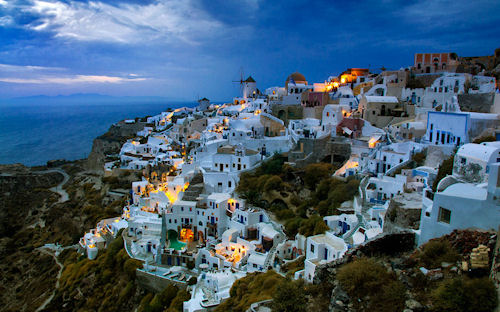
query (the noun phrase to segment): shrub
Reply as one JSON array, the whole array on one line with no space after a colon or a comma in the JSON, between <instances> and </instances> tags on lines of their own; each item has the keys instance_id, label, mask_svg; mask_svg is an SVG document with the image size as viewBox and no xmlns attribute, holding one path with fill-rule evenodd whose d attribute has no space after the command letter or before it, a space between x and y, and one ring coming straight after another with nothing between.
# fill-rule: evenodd
<instances>
[{"instance_id":1,"label":"shrub","mask_svg":"<svg viewBox=\"0 0 500 312\"><path fill-rule=\"evenodd\" d=\"M317 215L314 215L309 218L302 221L300 225L299 232L301 234L307 237L308 236L320 234L324 233L328 228L328 227L323 220L321 216Z\"/></svg>"},{"instance_id":2,"label":"shrub","mask_svg":"<svg viewBox=\"0 0 500 312\"><path fill-rule=\"evenodd\" d=\"M370 259L359 259L345 265L340 268L338 272L337 277L342 287L353 300L352 300L357 308L362 308L369 311L402 311L405 306L405 287L395 276L391 274L381 265Z\"/></svg>"},{"instance_id":3,"label":"shrub","mask_svg":"<svg viewBox=\"0 0 500 312\"><path fill-rule=\"evenodd\" d=\"M413 154L412 159L416 164L418 166L423 166L426 159L426 150L423 150L423 151Z\"/></svg>"},{"instance_id":4,"label":"shrub","mask_svg":"<svg viewBox=\"0 0 500 312\"><path fill-rule=\"evenodd\" d=\"M168 312L176 312L183 311L183 303L184 301L188 301L191 297L191 295L185 290L180 290L177 294L177 295L172 301L169 308L165 311Z\"/></svg>"},{"instance_id":5,"label":"shrub","mask_svg":"<svg viewBox=\"0 0 500 312\"><path fill-rule=\"evenodd\" d=\"M459 260L459 255L450 245L448 241L435 240L431 240L426 244L422 246L422 250L417 256L421 265L429 269L440 267L442 262L448 262L453 263Z\"/></svg>"},{"instance_id":6,"label":"shrub","mask_svg":"<svg viewBox=\"0 0 500 312\"><path fill-rule=\"evenodd\" d=\"M267 192L274 191L272 190L278 191L282 190L283 185L283 181L282 180L279 176L275 175L270 177L266 180L266 181L263 188L263 191Z\"/></svg>"},{"instance_id":7,"label":"shrub","mask_svg":"<svg viewBox=\"0 0 500 312\"><path fill-rule=\"evenodd\" d=\"M431 295L433 302L432 307L432 311L441 311L474 312L485 312L494 311L498 303L497 293L494 284L487 278L473 279L469 279L461 277L456 277L450 280L445 280L433 291Z\"/></svg>"},{"instance_id":8,"label":"shrub","mask_svg":"<svg viewBox=\"0 0 500 312\"><path fill-rule=\"evenodd\" d=\"M305 305L306 298L304 290L304 280L293 280L286 279L281 282L278 287L275 293L273 294L272 311L281 312L286 312L290 311L295 312L306 312L306 303Z\"/></svg>"},{"instance_id":9,"label":"shrub","mask_svg":"<svg viewBox=\"0 0 500 312\"><path fill-rule=\"evenodd\" d=\"M452 173L454 161L454 156L452 156L442 162L438 169L438 172L433 184L432 188L434 192L436 191L439 181L448 175L451 175Z\"/></svg>"},{"instance_id":10,"label":"shrub","mask_svg":"<svg viewBox=\"0 0 500 312\"><path fill-rule=\"evenodd\" d=\"M126 274L130 280L134 280L136 276L136 269L142 267L142 263L140 261L133 259L129 259L127 260L126 260L123 266L123 270Z\"/></svg>"},{"instance_id":11,"label":"shrub","mask_svg":"<svg viewBox=\"0 0 500 312\"><path fill-rule=\"evenodd\" d=\"M275 292L283 277L271 270L264 273L251 273L235 282L230 290L230 298L217 307L215 311L227 311L242 312L247 310L252 303L264 300L271 299L274 292Z\"/></svg>"},{"instance_id":12,"label":"shrub","mask_svg":"<svg viewBox=\"0 0 500 312\"><path fill-rule=\"evenodd\" d=\"M295 236L298 232L301 225L303 219L300 217L293 217L295 218L288 219L285 223L285 231L287 234L287 236L291 238Z\"/></svg>"},{"instance_id":13,"label":"shrub","mask_svg":"<svg viewBox=\"0 0 500 312\"><path fill-rule=\"evenodd\" d=\"M286 220L294 217L295 215L293 211L294 210L288 209L284 209L276 212L276 216L280 221L282 220Z\"/></svg>"},{"instance_id":14,"label":"shrub","mask_svg":"<svg viewBox=\"0 0 500 312\"><path fill-rule=\"evenodd\" d=\"M325 163L315 163L306 166L305 170L304 181L307 188L314 190L316 186L320 181L329 177L332 173L332 165Z\"/></svg>"}]
</instances>

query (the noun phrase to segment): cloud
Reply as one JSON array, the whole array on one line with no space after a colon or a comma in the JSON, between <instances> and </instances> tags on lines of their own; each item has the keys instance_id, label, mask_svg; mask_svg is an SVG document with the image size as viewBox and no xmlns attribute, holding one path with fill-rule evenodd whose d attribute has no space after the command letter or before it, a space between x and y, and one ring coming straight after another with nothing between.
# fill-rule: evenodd
<instances>
[{"instance_id":1,"label":"cloud","mask_svg":"<svg viewBox=\"0 0 500 312\"><path fill-rule=\"evenodd\" d=\"M5 26L7 26L13 24L14 21L12 17L8 16L2 16L4 17L0 17L0 27Z\"/></svg>"},{"instance_id":2,"label":"cloud","mask_svg":"<svg viewBox=\"0 0 500 312\"><path fill-rule=\"evenodd\" d=\"M27 65L19 65L1 64L0 62L0 82L19 84L62 84L66 85L85 84L117 84L129 82L136 82L150 80L149 78L142 77L136 74L123 75L127 77L125 77L102 75L85 75L64 73L67 69L59 67L50 67Z\"/></svg>"},{"instance_id":3,"label":"cloud","mask_svg":"<svg viewBox=\"0 0 500 312\"><path fill-rule=\"evenodd\" d=\"M196 44L210 34L214 34L221 28L222 24L208 15L202 10L198 9L192 0L161 0L145 5L123 3L115 6L100 1L80 2L53 1L45 0L33 0L29 6L23 6L21 11L39 17L25 27L38 32L48 31L54 33L56 37L73 39L80 41L92 41L122 43L136 43L154 40L178 40L192 44Z\"/></svg>"},{"instance_id":4,"label":"cloud","mask_svg":"<svg viewBox=\"0 0 500 312\"><path fill-rule=\"evenodd\" d=\"M4 72L9 71L7 72L12 72L41 71L58 71L65 70L64 68L58 67L47 67L41 66L23 65L19 65L1 64L0 62L0 72Z\"/></svg>"},{"instance_id":5,"label":"cloud","mask_svg":"<svg viewBox=\"0 0 500 312\"><path fill-rule=\"evenodd\" d=\"M147 80L147 78L137 78L131 79L119 77L106 76L90 75L74 75L76 76L60 77L52 77L24 78L18 78L0 77L0 82L20 84L71 84L94 83L107 83L114 84L128 82L135 82Z\"/></svg>"}]
</instances>

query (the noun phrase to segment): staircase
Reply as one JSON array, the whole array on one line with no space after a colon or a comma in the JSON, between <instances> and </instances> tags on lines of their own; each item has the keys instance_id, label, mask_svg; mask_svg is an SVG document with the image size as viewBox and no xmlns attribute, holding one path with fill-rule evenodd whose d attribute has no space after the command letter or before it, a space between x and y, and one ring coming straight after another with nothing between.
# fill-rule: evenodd
<instances>
[{"instance_id":1,"label":"staircase","mask_svg":"<svg viewBox=\"0 0 500 312\"><path fill-rule=\"evenodd\" d=\"M201 173L197 173L191 180L189 185L187 189L185 191L182 200L187 201L196 201L199 196L203 191L204 187L203 178L203 174Z\"/></svg>"}]
</instances>

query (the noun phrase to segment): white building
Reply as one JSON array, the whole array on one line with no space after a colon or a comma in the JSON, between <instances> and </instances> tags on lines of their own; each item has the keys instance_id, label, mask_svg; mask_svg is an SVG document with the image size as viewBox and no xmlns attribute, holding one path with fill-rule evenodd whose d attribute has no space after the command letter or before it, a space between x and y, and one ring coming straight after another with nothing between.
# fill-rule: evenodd
<instances>
[{"instance_id":1,"label":"white building","mask_svg":"<svg viewBox=\"0 0 500 312\"><path fill-rule=\"evenodd\" d=\"M496 142L492 142L477 144L472 143L466 144L460 147L455 156L454 160L453 175L467 182L480 183L488 180L489 166L493 163L500 162L500 142Z\"/></svg>"},{"instance_id":2,"label":"white building","mask_svg":"<svg viewBox=\"0 0 500 312\"><path fill-rule=\"evenodd\" d=\"M488 230L498 230L500 223L500 163L490 164L490 171L488 184L481 184L477 185L465 183L458 183L452 184L440 192L435 193L432 200L428 195L424 199L424 207L421 218L420 233L418 244L421 245L433 238L440 237L450 233L456 229L478 228Z\"/></svg>"},{"instance_id":3,"label":"white building","mask_svg":"<svg viewBox=\"0 0 500 312\"><path fill-rule=\"evenodd\" d=\"M324 234L316 235L307 238L306 256L304 272L304 277L308 282L312 282L314 277L316 266L333 261L342 257L347 250L347 245L344 240L336 236L331 232L327 232Z\"/></svg>"},{"instance_id":4,"label":"white building","mask_svg":"<svg viewBox=\"0 0 500 312\"><path fill-rule=\"evenodd\" d=\"M385 201L390 199L404 192L404 187L407 179L406 176L400 175L396 175L396 177L384 176L380 173L377 178L371 177L368 182L365 188L366 200L367 202L376 203L385 203Z\"/></svg>"},{"instance_id":5,"label":"white building","mask_svg":"<svg viewBox=\"0 0 500 312\"><path fill-rule=\"evenodd\" d=\"M463 144L468 143L476 136L480 134L484 129L497 127L499 123L498 115L496 114L461 112L435 112L433 111L428 113L428 117L426 133L424 140L430 144L437 145L459 146Z\"/></svg>"}]
</instances>

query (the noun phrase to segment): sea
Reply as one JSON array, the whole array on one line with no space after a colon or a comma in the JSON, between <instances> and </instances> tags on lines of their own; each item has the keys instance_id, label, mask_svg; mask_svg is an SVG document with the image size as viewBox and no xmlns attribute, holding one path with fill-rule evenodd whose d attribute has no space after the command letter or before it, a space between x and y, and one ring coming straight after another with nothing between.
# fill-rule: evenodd
<instances>
[{"instance_id":1,"label":"sea","mask_svg":"<svg viewBox=\"0 0 500 312\"><path fill-rule=\"evenodd\" d=\"M73 160L86 158L91 150L94 138L104 134L112 124L124 119L130 119L158 114L170 107L175 108L184 106L195 107L195 102L177 102L137 100L115 101L104 100L77 101L69 100L65 103L64 98L52 101L48 98L41 101L37 99L12 102L8 101L0 102L0 164L6 164L21 163L27 166L45 165L49 160L60 159Z\"/></svg>"}]
</instances>

